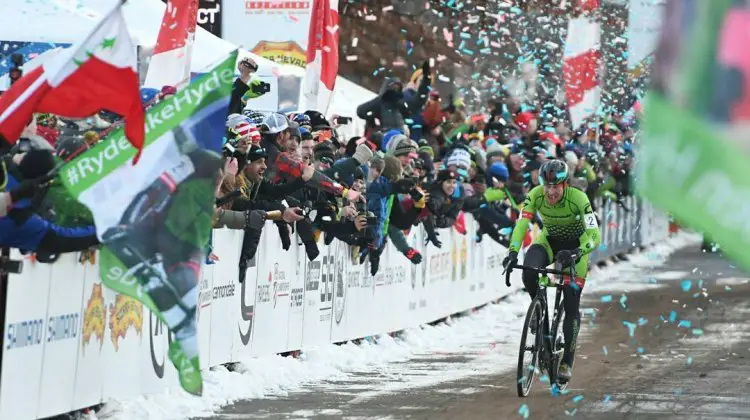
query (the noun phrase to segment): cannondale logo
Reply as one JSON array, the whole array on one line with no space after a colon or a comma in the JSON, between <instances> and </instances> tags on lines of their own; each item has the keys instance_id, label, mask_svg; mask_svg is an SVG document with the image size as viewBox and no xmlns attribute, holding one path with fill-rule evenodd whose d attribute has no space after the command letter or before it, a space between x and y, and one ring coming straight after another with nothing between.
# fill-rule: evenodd
<instances>
[{"instance_id":1,"label":"cannondale logo","mask_svg":"<svg viewBox=\"0 0 750 420\"><path fill-rule=\"evenodd\" d=\"M250 341L252 331L254 311L254 305L248 305L246 302L246 285L247 281L246 280L241 283L240 302L240 313L242 320L248 322L247 330L243 332L243 328L241 324L238 325L238 329L241 341L244 346L247 346ZM253 293L253 297L255 297L255 293Z\"/></svg>"},{"instance_id":2,"label":"cannondale logo","mask_svg":"<svg viewBox=\"0 0 750 420\"><path fill-rule=\"evenodd\" d=\"M155 341L163 342L163 340L157 339L167 333L167 346L171 345L172 341L172 337L168 329L154 314L149 312L149 339L150 355L153 369L158 378L163 378L165 369L165 351L163 348L158 351L160 357L157 357L157 353Z\"/></svg>"}]
</instances>

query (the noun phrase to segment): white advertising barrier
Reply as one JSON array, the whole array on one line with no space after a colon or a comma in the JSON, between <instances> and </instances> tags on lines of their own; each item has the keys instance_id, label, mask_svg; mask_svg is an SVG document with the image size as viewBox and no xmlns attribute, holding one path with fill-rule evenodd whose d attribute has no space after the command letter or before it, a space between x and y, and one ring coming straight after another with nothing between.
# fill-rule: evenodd
<instances>
[{"instance_id":1,"label":"white advertising barrier","mask_svg":"<svg viewBox=\"0 0 750 420\"><path fill-rule=\"evenodd\" d=\"M291 250L283 251L276 226L269 224L263 232L256 256L250 263L244 284L238 282L238 262L243 235L242 231L214 230L214 252L221 261L204 267L201 278L198 314L201 362L203 369L253 356L301 350L414 327L474 308L520 289L520 272L514 272L511 289L505 286L500 263L508 250L486 237L479 244L474 241L475 221L466 215L467 236L452 229L440 230L441 248L425 245L423 227L413 228L407 240L424 255L422 264L413 265L391 245L386 246L378 275L371 277L369 263L359 264L350 247L337 240L327 247L320 241L320 256L310 262L295 237ZM165 354L171 338L163 324L138 302L102 287L96 265L78 263L78 255L66 254L54 264L33 263L27 259L22 274L9 276L0 385L0 418L21 420L50 416L88 407L115 397L121 399L159 391L178 384L176 373ZM669 234L665 224L651 222L649 234L651 240L664 239ZM12 252L15 259L25 259L16 251ZM652 211L650 218L659 219L658 213Z\"/></svg>"}]
</instances>

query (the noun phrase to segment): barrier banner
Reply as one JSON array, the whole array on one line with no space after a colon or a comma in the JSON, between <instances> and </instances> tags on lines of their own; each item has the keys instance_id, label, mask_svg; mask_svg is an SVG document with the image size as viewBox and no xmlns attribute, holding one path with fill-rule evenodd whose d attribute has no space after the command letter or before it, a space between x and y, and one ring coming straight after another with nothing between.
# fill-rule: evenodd
<instances>
[{"instance_id":1,"label":"barrier banner","mask_svg":"<svg viewBox=\"0 0 750 420\"><path fill-rule=\"evenodd\" d=\"M479 243L472 235L461 235L454 229L440 229L441 248L424 244L424 227L411 228L406 241L424 256L421 264L413 265L390 244L386 245L378 274L371 277L369 263L360 264L351 247L337 240L328 245L319 240L320 256L309 262L296 234L289 251L282 251L276 226L270 221L264 229L256 258L250 261L243 283L239 283L238 261L244 232L224 229L213 231L213 252L221 259L215 264L204 266L200 277L197 316L201 369L241 361L251 357L313 348L415 327L475 308L522 289L521 270L513 271L510 288L505 286L501 263L508 250L485 236ZM126 399L161 391L179 384L177 370L167 361L173 340L166 325L143 304L105 286L99 278L100 266L78 263L76 254L63 254L55 264L26 263L22 274L10 276L0 383L0 418L21 420L52 416L91 406L113 398ZM647 205L638 206L629 198L630 213L616 213L617 204L601 204L602 230L607 252L597 250L592 257L593 263L609 257L635 235L643 246L668 237L668 218ZM476 223L470 215L466 217L467 232L476 232ZM637 227L648 219L647 234ZM23 259L16 250L11 257Z\"/></svg>"},{"instance_id":2,"label":"barrier banner","mask_svg":"<svg viewBox=\"0 0 750 420\"><path fill-rule=\"evenodd\" d=\"M202 393L196 313L198 303L200 264L211 232L214 205L215 177L221 163L220 151L225 117L231 91L237 52L235 51L218 66L192 83L173 97L152 107L147 113L146 146L139 164L132 165L131 158L135 151L126 140L121 128L101 142L61 168L61 178L66 188L92 211L100 240L105 244L100 256L101 278L106 286L123 294L122 311L133 305L145 304L175 335L175 341L169 345L169 359L177 366L181 383L186 391L196 394Z\"/></svg>"}]
</instances>

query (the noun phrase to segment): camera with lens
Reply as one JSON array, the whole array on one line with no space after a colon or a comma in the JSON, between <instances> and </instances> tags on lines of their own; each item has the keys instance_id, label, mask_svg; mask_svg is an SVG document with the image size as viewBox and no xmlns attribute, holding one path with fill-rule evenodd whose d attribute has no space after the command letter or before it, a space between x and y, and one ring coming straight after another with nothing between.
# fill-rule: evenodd
<instances>
[{"instance_id":1,"label":"camera with lens","mask_svg":"<svg viewBox=\"0 0 750 420\"><path fill-rule=\"evenodd\" d=\"M253 84L252 89L254 93L259 94L263 94L267 93L271 91L271 84L266 82L262 82L255 84Z\"/></svg>"},{"instance_id":2,"label":"camera with lens","mask_svg":"<svg viewBox=\"0 0 750 420\"><path fill-rule=\"evenodd\" d=\"M417 189L415 188L411 190L410 189L409 194L414 201L416 202L421 200L424 196L424 194L420 191Z\"/></svg>"},{"instance_id":3,"label":"camera with lens","mask_svg":"<svg viewBox=\"0 0 750 420\"><path fill-rule=\"evenodd\" d=\"M226 141L222 147L222 155L226 158L233 157L236 151L236 146L233 139L230 139Z\"/></svg>"}]
</instances>

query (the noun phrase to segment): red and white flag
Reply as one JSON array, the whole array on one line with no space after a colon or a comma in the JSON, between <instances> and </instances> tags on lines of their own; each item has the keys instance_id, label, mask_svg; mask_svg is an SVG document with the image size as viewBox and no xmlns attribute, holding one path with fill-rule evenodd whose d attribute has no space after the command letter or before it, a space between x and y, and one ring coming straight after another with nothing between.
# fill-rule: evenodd
<instances>
[{"instance_id":1,"label":"red and white flag","mask_svg":"<svg viewBox=\"0 0 750 420\"><path fill-rule=\"evenodd\" d=\"M143 146L145 128L144 113L139 92L139 82L136 70L136 51L129 35L120 8L122 3L117 0L117 5L99 22L82 42L60 52L37 68L25 75L0 97L0 134L11 144L15 144L25 127L32 119L33 113L50 113L65 117L76 118L88 117L102 110L108 110L125 118L125 133L131 144L139 150L136 161Z\"/></svg>"},{"instance_id":2,"label":"red and white flag","mask_svg":"<svg viewBox=\"0 0 750 420\"><path fill-rule=\"evenodd\" d=\"M600 103L601 88L600 83L600 70L602 59L600 44L600 26L591 15L599 6L599 0L578 0L579 16L571 19L569 23L564 55L563 68L563 74L566 95L573 127L578 128L587 118L596 113Z\"/></svg>"},{"instance_id":3,"label":"red and white flag","mask_svg":"<svg viewBox=\"0 0 750 420\"><path fill-rule=\"evenodd\" d=\"M305 79L305 98L306 104L304 110L316 110L322 113L326 114L333 92L338 71L339 61L338 51L340 30L339 25L338 0L314 0L310 23L307 50L307 71Z\"/></svg>"},{"instance_id":4,"label":"red and white flag","mask_svg":"<svg viewBox=\"0 0 750 420\"><path fill-rule=\"evenodd\" d=\"M166 7L158 37L149 66L143 87L160 89L164 86L180 86L190 81L190 66L196 28L198 8L198 0L169 0Z\"/></svg>"}]
</instances>

